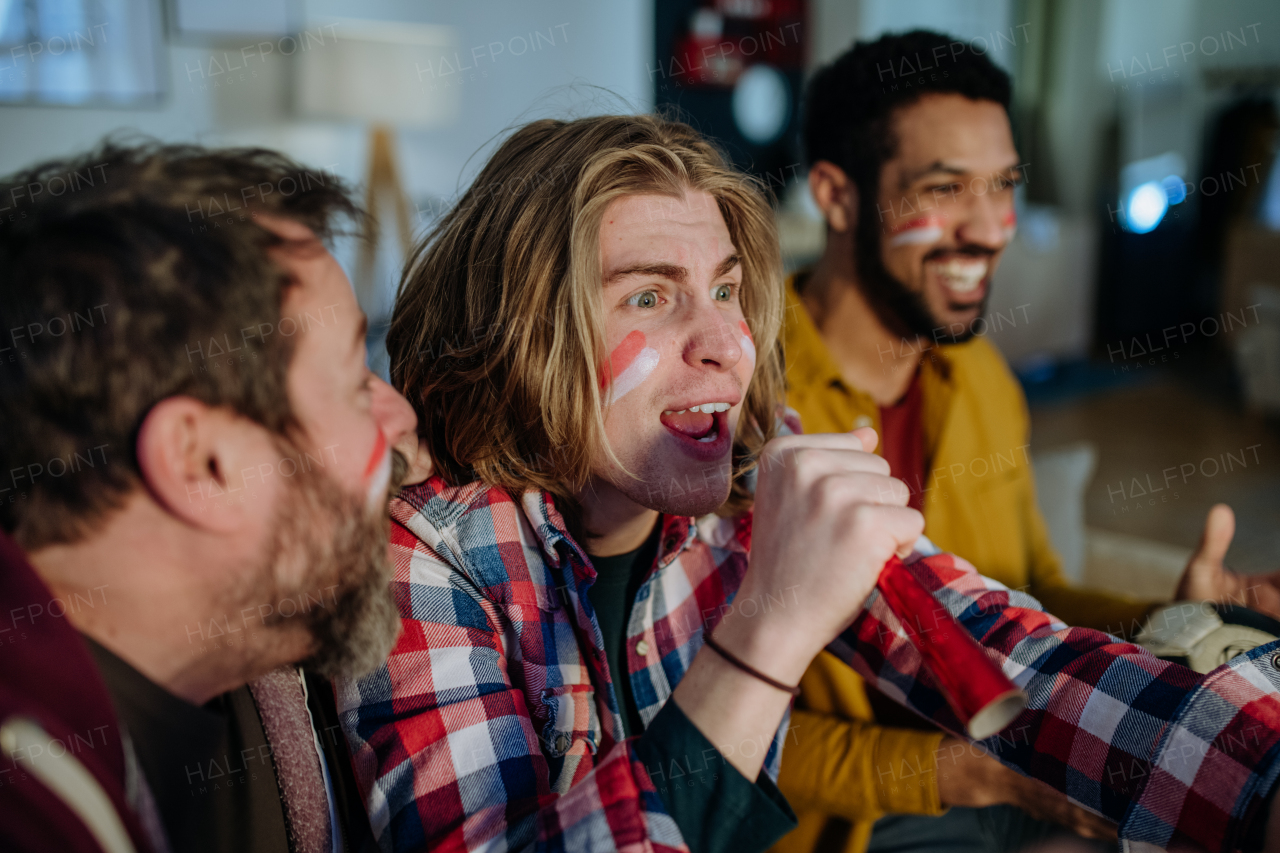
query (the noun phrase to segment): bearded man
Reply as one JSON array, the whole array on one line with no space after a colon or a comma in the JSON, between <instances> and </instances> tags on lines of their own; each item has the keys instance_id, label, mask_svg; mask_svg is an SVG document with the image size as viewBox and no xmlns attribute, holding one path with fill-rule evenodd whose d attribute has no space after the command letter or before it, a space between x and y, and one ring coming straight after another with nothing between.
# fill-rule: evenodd
<instances>
[{"instance_id":1,"label":"bearded man","mask_svg":"<svg viewBox=\"0 0 1280 853\"><path fill-rule=\"evenodd\" d=\"M20 203L0 231L0 323L6 330L6 361L0 368L0 469L0 511L5 653L0 659L0 836L12 850L127 849L189 851L334 851L366 849L372 838L355 790L335 714L328 677L358 675L382 663L399 627L388 589L386 502L392 466L391 446L413 432L416 419L404 400L366 368L364 319L348 281L324 244L340 217L357 212L340 183L271 151L108 144L93 152L44 164L0 182L0 192Z\"/></svg>"},{"instance_id":2,"label":"bearded man","mask_svg":"<svg viewBox=\"0 0 1280 853\"><path fill-rule=\"evenodd\" d=\"M1029 422L1023 390L984 331L994 272L1016 229L1015 189L1030 173L1015 147L1009 117L1010 78L970 44L934 32L914 31L856 44L815 75L807 89L804 128L809 187L826 223L826 246L818 262L789 279L784 337L787 359L787 398L808 433L871 427L881 436L877 451L910 490L909 504L923 512L930 541L971 561L984 576L1027 592L1067 624L1132 635L1156 604L1068 585L1038 507L1029 456ZM1036 783L901 711L830 654L823 653L806 673L795 713L795 737L779 783L799 813L800 827L777 848L784 853L808 853L813 850L1011 850L1044 840L1060 823L1088 836L1110 836L1111 828ZM1273 614L1280 612L1274 579L1242 578L1221 566L1235 526L1228 506L1210 511L1202 544L1183 576L1177 598L1241 602Z\"/></svg>"}]
</instances>

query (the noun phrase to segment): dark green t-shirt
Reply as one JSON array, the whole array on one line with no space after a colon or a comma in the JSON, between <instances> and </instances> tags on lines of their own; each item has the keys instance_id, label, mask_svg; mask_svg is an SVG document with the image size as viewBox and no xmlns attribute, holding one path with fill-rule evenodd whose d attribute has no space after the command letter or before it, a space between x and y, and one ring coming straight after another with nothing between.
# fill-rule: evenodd
<instances>
[{"instance_id":1,"label":"dark green t-shirt","mask_svg":"<svg viewBox=\"0 0 1280 853\"><path fill-rule=\"evenodd\" d=\"M762 770L753 784L721 757L720 753L673 701L668 701L645 729L634 700L626 658L628 621L639 589L652 568L662 527L660 520L642 547L623 555L590 558L598 576L588 594L602 632L609 669L627 736L642 733L633 746L692 853L749 853L766 850L797 825L795 815L768 775Z\"/></svg>"},{"instance_id":2,"label":"dark green t-shirt","mask_svg":"<svg viewBox=\"0 0 1280 853\"><path fill-rule=\"evenodd\" d=\"M590 559L598 575L589 593L602 632L607 659L624 726L625 737L643 732L644 726L632 694L626 657L628 625L632 604L656 557L660 528L657 524L654 530L640 548L625 554L605 557L594 556Z\"/></svg>"}]
</instances>

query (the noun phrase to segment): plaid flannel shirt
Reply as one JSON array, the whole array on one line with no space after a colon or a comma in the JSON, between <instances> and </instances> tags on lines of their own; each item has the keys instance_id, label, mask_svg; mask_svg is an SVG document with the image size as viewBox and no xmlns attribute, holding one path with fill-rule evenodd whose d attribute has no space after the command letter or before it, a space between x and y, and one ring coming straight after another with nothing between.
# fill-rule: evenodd
<instances>
[{"instance_id":1,"label":"plaid flannel shirt","mask_svg":"<svg viewBox=\"0 0 1280 853\"><path fill-rule=\"evenodd\" d=\"M634 850L688 849L629 740L617 741L622 725L598 626L585 593L595 573L545 494L527 492L519 502L477 483L451 489L434 477L391 502L394 587L404 629L388 661L372 675L337 684L339 709L373 827L383 850L465 849ZM1280 676L1271 662L1273 643L1203 677L1100 632L1063 626L1029 597L980 576L963 560L938 552L923 538L908 565L946 610L983 644L1030 697L1028 710L986 746L1004 763L1054 786L1082 805L1119 822L1121 837L1137 844L1233 850L1280 773ZM664 518L657 568L638 593L628 629L628 674L646 726L671 694L709 631L725 613L746 570L750 517L735 519ZM895 616L874 592L851 627L828 647L883 691L952 732L961 730ZM766 768L775 779L786 720L769 750ZM915 614L932 641L945 642L945 628L926 624L935 614Z\"/></svg>"},{"instance_id":2,"label":"plaid flannel shirt","mask_svg":"<svg viewBox=\"0 0 1280 853\"><path fill-rule=\"evenodd\" d=\"M547 495L530 491L517 503L503 491L474 484L452 489L433 477L391 501L393 589L402 617L402 633L386 664L363 679L337 683L339 710L372 826L382 848L395 851L505 849L574 850L688 850L630 739L622 740L623 724L598 623L586 593L596 574ZM746 571L750 519L663 517L656 567L641 587L629 619L627 654L631 691L646 727L653 720L701 647L702 631L717 624ZM768 748L765 770L776 780L785 720Z\"/></svg>"},{"instance_id":3,"label":"plaid flannel shirt","mask_svg":"<svg viewBox=\"0 0 1280 853\"><path fill-rule=\"evenodd\" d=\"M1205 675L1156 658L1137 646L1093 630L1068 627L1042 610L1035 599L979 575L970 564L921 540L909 566L939 604L967 629L1002 666L1005 673L1029 694L1029 708L1004 731L983 744L999 761L1066 793L1071 800L1118 823L1120 837L1133 850L1156 848L1234 850L1241 846L1280 773L1280 641L1262 646ZM952 732L962 730L906 636L898 616L874 593L851 627L827 647L885 693ZM935 614L915 614L919 628L933 642L947 642L947 625Z\"/></svg>"}]
</instances>

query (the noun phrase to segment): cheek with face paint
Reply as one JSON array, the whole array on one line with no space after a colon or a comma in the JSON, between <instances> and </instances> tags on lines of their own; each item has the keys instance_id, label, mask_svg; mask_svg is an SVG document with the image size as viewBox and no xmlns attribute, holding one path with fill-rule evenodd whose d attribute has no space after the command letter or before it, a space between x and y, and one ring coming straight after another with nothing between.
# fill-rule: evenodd
<instances>
[{"instance_id":1,"label":"cheek with face paint","mask_svg":"<svg viewBox=\"0 0 1280 853\"><path fill-rule=\"evenodd\" d=\"M739 320L740 335L739 342L744 353L750 360L752 367L754 368L757 356L756 350L749 327L745 320Z\"/></svg>"},{"instance_id":2,"label":"cheek with face paint","mask_svg":"<svg viewBox=\"0 0 1280 853\"><path fill-rule=\"evenodd\" d=\"M1016 211L1010 210L1005 216L1002 221L1002 227L1004 238L1006 243L1012 240L1016 232Z\"/></svg>"},{"instance_id":3,"label":"cheek with face paint","mask_svg":"<svg viewBox=\"0 0 1280 853\"><path fill-rule=\"evenodd\" d=\"M638 329L628 334L610 355L608 364L601 377L602 390L611 385L612 391L607 404L616 403L646 380L654 371L658 365L660 358L658 351L648 345L644 334Z\"/></svg>"},{"instance_id":4,"label":"cheek with face paint","mask_svg":"<svg viewBox=\"0 0 1280 853\"><path fill-rule=\"evenodd\" d=\"M894 248L907 245L933 244L942 240L946 218L937 214L931 214L898 224L891 229L890 234L889 247Z\"/></svg>"},{"instance_id":5,"label":"cheek with face paint","mask_svg":"<svg viewBox=\"0 0 1280 853\"><path fill-rule=\"evenodd\" d=\"M367 491L367 504L371 511L377 511L386 501L392 466L390 449L380 428L374 446L366 466L363 478Z\"/></svg>"}]
</instances>

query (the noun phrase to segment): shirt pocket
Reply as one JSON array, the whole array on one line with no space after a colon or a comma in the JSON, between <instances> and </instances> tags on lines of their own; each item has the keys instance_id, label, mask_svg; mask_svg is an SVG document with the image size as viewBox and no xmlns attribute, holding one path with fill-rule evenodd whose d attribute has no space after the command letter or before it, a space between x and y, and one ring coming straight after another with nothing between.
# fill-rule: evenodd
<instances>
[{"instance_id":1,"label":"shirt pocket","mask_svg":"<svg viewBox=\"0 0 1280 853\"><path fill-rule=\"evenodd\" d=\"M594 688L588 683L574 683L543 689L541 699L549 717L540 735L544 752L554 758L560 758L572 752L588 751L592 754L596 753L600 739L601 730ZM574 748L581 743L581 749Z\"/></svg>"}]
</instances>

